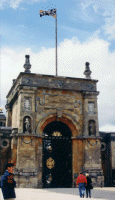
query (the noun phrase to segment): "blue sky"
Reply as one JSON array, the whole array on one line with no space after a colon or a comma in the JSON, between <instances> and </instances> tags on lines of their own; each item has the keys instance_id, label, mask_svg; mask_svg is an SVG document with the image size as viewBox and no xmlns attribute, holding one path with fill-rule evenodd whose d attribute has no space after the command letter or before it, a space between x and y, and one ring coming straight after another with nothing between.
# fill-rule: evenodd
<instances>
[{"instance_id":1,"label":"blue sky","mask_svg":"<svg viewBox=\"0 0 115 200\"><path fill-rule=\"evenodd\" d=\"M0 4L1 20L1 94L0 101L5 113L4 104L5 106L6 96L12 84L12 79L15 79L21 71L24 72L23 66L26 54L30 54L30 59L32 66L31 72L35 73L46 74L51 74L55 75L55 19L50 16L39 17L39 10L47 10L53 8L57 8L58 40L58 76L64 76L79 77L84 78L83 74L85 67L85 62L90 62L90 65L92 73L92 79L99 79L98 88L100 94L98 98L99 116L99 124L100 130L107 131L115 131L115 77L114 79L115 71L115 0L56 0L58 1L50 0L1 0Z\"/></svg>"},{"instance_id":2,"label":"blue sky","mask_svg":"<svg viewBox=\"0 0 115 200\"><path fill-rule=\"evenodd\" d=\"M110 0L104 0L100 1L92 0L87 1L85 0L70 0L66 1L66 0L57 1L49 0L50 1L45 0L41 1L33 0L25 1L27 0L1 0L1 6L0 4L1 9L2 23L2 46L9 46L14 48L18 46L25 47L31 47L33 51L38 51L38 48L40 48L44 45L46 47L52 47L56 44L54 43L55 29L55 22L54 18L46 16L39 18L39 9L47 10L51 8L57 8L58 20L58 44L66 38L70 39L73 37L77 37L80 42L84 42L94 34L99 35L97 36L111 43L109 47L110 51L114 51L115 45L115 13L115 5L114 0L108 1Z\"/></svg>"}]
</instances>

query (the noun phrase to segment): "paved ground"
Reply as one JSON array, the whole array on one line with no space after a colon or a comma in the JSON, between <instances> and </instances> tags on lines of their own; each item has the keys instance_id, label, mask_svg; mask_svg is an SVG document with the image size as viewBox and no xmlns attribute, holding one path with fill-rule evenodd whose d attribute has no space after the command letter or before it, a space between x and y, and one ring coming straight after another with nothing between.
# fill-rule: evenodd
<instances>
[{"instance_id":1,"label":"paved ground","mask_svg":"<svg viewBox=\"0 0 115 200\"><path fill-rule=\"evenodd\" d=\"M66 188L46 189L31 189L27 188L23 189L19 188L16 188L16 196L17 196L16 200L78 200L82 198L79 198L79 193L78 188ZM92 191L92 200L115 200L115 188L94 188ZM4 200L3 199L2 193L0 188L0 200ZM86 199L88 198L84 198L84 200Z\"/></svg>"}]
</instances>

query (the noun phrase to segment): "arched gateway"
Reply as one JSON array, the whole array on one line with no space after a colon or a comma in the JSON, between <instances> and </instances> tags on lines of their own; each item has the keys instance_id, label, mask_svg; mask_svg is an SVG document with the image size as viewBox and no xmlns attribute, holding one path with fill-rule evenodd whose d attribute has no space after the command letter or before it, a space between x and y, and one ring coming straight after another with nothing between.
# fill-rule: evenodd
<instances>
[{"instance_id":1,"label":"arched gateway","mask_svg":"<svg viewBox=\"0 0 115 200\"><path fill-rule=\"evenodd\" d=\"M31 66L29 62L29 55L26 55L26 61L24 65L25 71L24 73L21 72L13 84L7 96L6 110L7 109L6 127L12 127L11 133L11 159L15 165L15 177L18 187L32 187L36 188L49 187L74 187L77 176L81 169L90 174L93 179L93 185L100 185L103 179L102 172L102 167L100 157L100 144L101 138L99 137L98 122L97 97L99 93L96 88L97 80L91 79L90 75L91 73L89 63L86 63L85 73L85 79L79 78L63 77L46 75L34 74L30 71ZM3 140L5 138L1 136Z\"/></svg>"},{"instance_id":2,"label":"arched gateway","mask_svg":"<svg viewBox=\"0 0 115 200\"><path fill-rule=\"evenodd\" d=\"M72 150L71 135L71 131L67 125L60 121L54 121L50 123L44 128L44 134L45 136L43 142L43 187L72 187Z\"/></svg>"}]
</instances>

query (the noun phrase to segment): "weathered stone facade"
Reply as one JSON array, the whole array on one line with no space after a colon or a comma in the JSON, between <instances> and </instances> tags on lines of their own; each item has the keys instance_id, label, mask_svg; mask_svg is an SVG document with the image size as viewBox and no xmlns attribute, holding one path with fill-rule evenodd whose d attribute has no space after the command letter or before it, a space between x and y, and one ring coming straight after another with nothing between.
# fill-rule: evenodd
<instances>
[{"instance_id":1,"label":"weathered stone facade","mask_svg":"<svg viewBox=\"0 0 115 200\"><path fill-rule=\"evenodd\" d=\"M11 153L12 157L11 158L16 167L15 176L17 181L18 187L45 187L46 182L51 183L54 169L58 168L59 173L61 173L61 168L68 166L70 170L65 173L65 181L67 176L69 176L71 180L69 185L62 185L68 187L74 187L76 177L79 173L82 170L91 174L94 184L100 186L104 182L101 161L101 155L100 151L101 143L101 139L99 135L98 122L97 97L99 93L96 86L98 80L92 80L90 76L91 72L89 68L89 64L87 62L85 71L86 79L62 77L34 74L30 73L30 63L26 59L26 66L29 70L19 74L17 78L14 82L7 96L7 102L6 106L7 112L7 126L12 127ZM64 146L66 154L68 154L67 161L63 159L65 163L62 166L61 159L57 165L56 163L56 155L51 146L46 145L48 140L50 145L57 145L56 140L59 146L59 138ZM47 171L48 182L44 177L45 169ZM43 152L45 147L49 152L49 154ZM61 149L57 146L55 150L61 151ZM67 129L68 134L67 135L63 128ZM55 187L60 187L60 183L58 179L58 185ZM70 150L66 151L69 145ZM64 154L64 151L58 155ZM59 127L55 127L58 123ZM51 156L47 159L47 155ZM53 126L53 131L51 135L52 128ZM50 132L43 132L48 130ZM48 150L49 146L51 150ZM51 160L53 164L50 163ZM54 153L55 157L53 157Z\"/></svg>"},{"instance_id":2,"label":"weathered stone facade","mask_svg":"<svg viewBox=\"0 0 115 200\"><path fill-rule=\"evenodd\" d=\"M115 138L114 138L114 141L111 142L111 150L113 151L111 153L113 154L111 155L112 156L112 169L115 169ZM114 136L113 136L114 137Z\"/></svg>"},{"instance_id":3,"label":"weathered stone facade","mask_svg":"<svg viewBox=\"0 0 115 200\"><path fill-rule=\"evenodd\" d=\"M2 110L4 109L0 109L0 127L5 127L6 125L6 119L5 115L4 115Z\"/></svg>"},{"instance_id":4,"label":"weathered stone facade","mask_svg":"<svg viewBox=\"0 0 115 200\"><path fill-rule=\"evenodd\" d=\"M112 168L111 166L112 170L112 174L111 172L112 176L112 186L114 186L115 188L115 135L113 132L111 135L112 138L111 143L111 157L110 155L112 162Z\"/></svg>"},{"instance_id":5,"label":"weathered stone facade","mask_svg":"<svg viewBox=\"0 0 115 200\"><path fill-rule=\"evenodd\" d=\"M1 184L1 176L4 174L5 168L6 163L11 161L11 133L12 129L11 128L1 127L0 128L0 186Z\"/></svg>"}]
</instances>

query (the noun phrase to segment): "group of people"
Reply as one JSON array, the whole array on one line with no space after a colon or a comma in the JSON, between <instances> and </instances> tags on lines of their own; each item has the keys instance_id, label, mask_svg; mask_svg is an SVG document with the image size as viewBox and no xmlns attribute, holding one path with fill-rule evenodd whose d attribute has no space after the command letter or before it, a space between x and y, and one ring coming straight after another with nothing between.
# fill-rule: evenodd
<instances>
[{"instance_id":1,"label":"group of people","mask_svg":"<svg viewBox=\"0 0 115 200\"><path fill-rule=\"evenodd\" d=\"M93 189L92 182L92 181L88 173L87 172L85 176L84 174L83 176L82 171L77 178L76 182L76 186L79 188L79 194L81 198L84 198L85 194L85 189L86 191L86 198L89 198L87 197L91 198L91 189Z\"/></svg>"},{"instance_id":2,"label":"group of people","mask_svg":"<svg viewBox=\"0 0 115 200\"><path fill-rule=\"evenodd\" d=\"M13 177L13 173L14 165L13 163L7 163L6 166L6 170L1 180L1 185L3 196L5 200L14 200L16 198L15 189L14 189L16 186L16 182ZM79 193L81 198L84 198L85 194L85 188L86 190L86 198L91 198L91 189L93 189L92 185L92 181L90 177L89 178L89 174L86 174L86 176L81 173L80 174L77 178L76 183L77 187L79 187Z\"/></svg>"}]
</instances>

